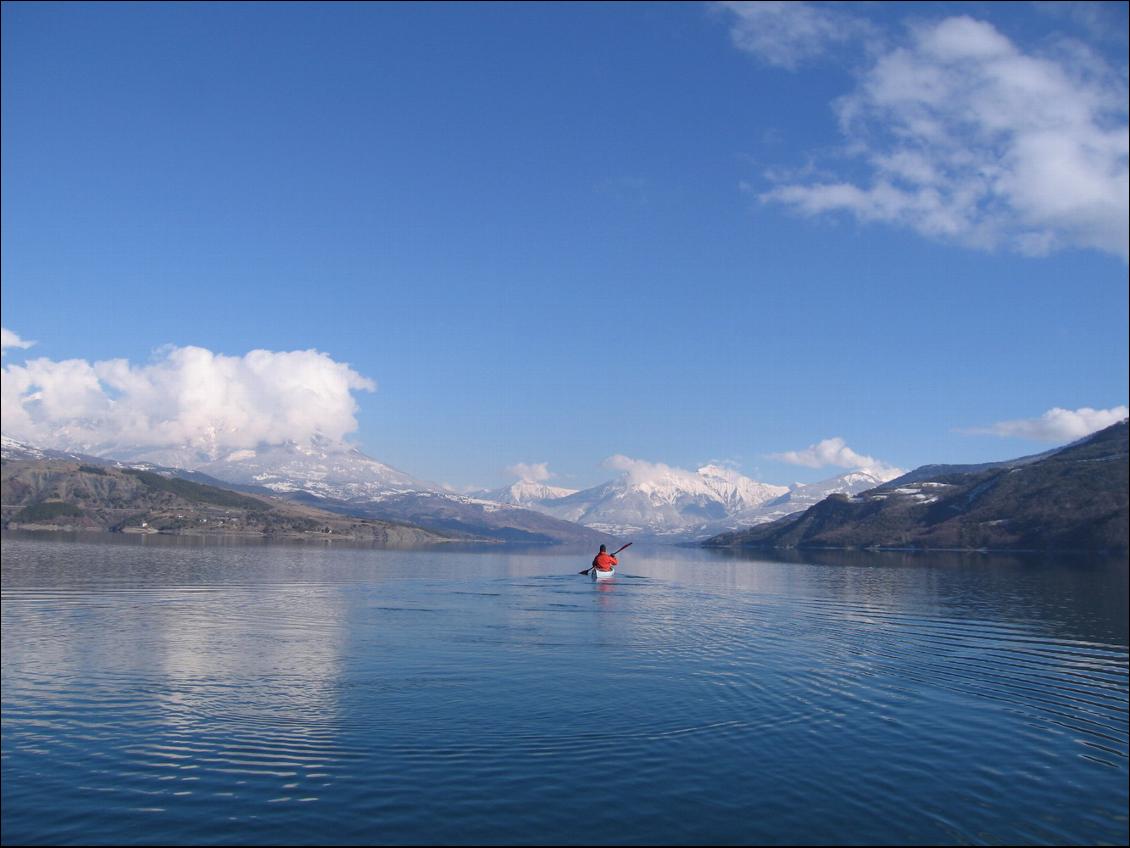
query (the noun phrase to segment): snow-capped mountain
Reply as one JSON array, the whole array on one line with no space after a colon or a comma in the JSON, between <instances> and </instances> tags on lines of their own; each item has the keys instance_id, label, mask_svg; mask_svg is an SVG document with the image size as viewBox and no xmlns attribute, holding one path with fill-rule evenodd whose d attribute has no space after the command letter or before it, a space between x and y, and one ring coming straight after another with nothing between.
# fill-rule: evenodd
<instances>
[{"instance_id":1,"label":"snow-capped mountain","mask_svg":"<svg viewBox=\"0 0 1130 848\"><path fill-rule=\"evenodd\" d=\"M844 494L852 496L879 486L904 474L903 470L895 468L873 467L853 470L835 477L809 484L796 483L784 494L750 509L737 511L711 530L721 532L773 521L788 515L803 511L833 494Z\"/></svg>"},{"instance_id":2,"label":"snow-capped mountain","mask_svg":"<svg viewBox=\"0 0 1130 848\"><path fill-rule=\"evenodd\" d=\"M320 497L341 499L372 498L409 491L431 491L438 488L378 461L347 445L315 438L309 445L290 442L228 452L216 458L189 448L147 448L115 452L115 458L129 462L142 462L200 472L223 481L244 485L256 485L281 493L304 491Z\"/></svg>"},{"instance_id":3,"label":"snow-capped mountain","mask_svg":"<svg viewBox=\"0 0 1130 848\"><path fill-rule=\"evenodd\" d=\"M428 529L455 532L498 541L537 544L575 544L588 546L613 541L614 537L576 523L563 520L529 508L446 492L429 491L407 491L400 493L388 493L376 498L361 498L344 501L319 500L316 505L335 511L382 520L405 521ZM298 495L297 499L306 500L307 496Z\"/></svg>"},{"instance_id":4,"label":"snow-capped mountain","mask_svg":"<svg viewBox=\"0 0 1130 848\"><path fill-rule=\"evenodd\" d=\"M788 490L784 486L762 483L751 479L730 468L714 465L707 465L698 469L698 474L706 484L710 491L719 497L729 510L742 510L754 507L782 494Z\"/></svg>"},{"instance_id":5,"label":"snow-capped mountain","mask_svg":"<svg viewBox=\"0 0 1130 848\"><path fill-rule=\"evenodd\" d=\"M663 466L651 466L648 473L626 473L616 480L560 498L528 503L529 507L568 521L574 521L597 530L623 536L663 538L689 537L702 528L724 519L735 512L750 509L788 492L787 487L760 483L727 468L708 464L694 472Z\"/></svg>"},{"instance_id":6,"label":"snow-capped mountain","mask_svg":"<svg viewBox=\"0 0 1130 848\"><path fill-rule=\"evenodd\" d=\"M62 459L76 461L97 461L95 458L82 454L39 447L5 434L0 434L0 458L8 460Z\"/></svg>"},{"instance_id":7,"label":"snow-capped mountain","mask_svg":"<svg viewBox=\"0 0 1130 848\"><path fill-rule=\"evenodd\" d=\"M590 546L613 540L597 531L522 506L451 493L380 462L347 445L319 439L307 444L290 442L216 454L199 446L119 448L99 450L100 458L45 449L5 436L3 442L3 458L25 460L64 459L147 468L166 476L175 476L211 485L264 488L294 500L342 514L413 524L428 529L459 533L471 539L538 544L566 543ZM534 483L547 493L519 487L518 497L564 491Z\"/></svg>"},{"instance_id":8,"label":"snow-capped mountain","mask_svg":"<svg viewBox=\"0 0 1130 848\"><path fill-rule=\"evenodd\" d=\"M44 450L3 434L0 438L0 456L4 459L39 459L44 458Z\"/></svg>"},{"instance_id":9,"label":"snow-capped mountain","mask_svg":"<svg viewBox=\"0 0 1130 848\"><path fill-rule=\"evenodd\" d=\"M591 530L523 507L524 502L504 503L444 491L442 487L418 479L378 461L349 446L322 441L307 445L289 443L233 452L221 458L198 464L194 470L231 483L256 485L309 502L311 495L318 499L318 505L331 510L385 520L404 521L432 529L453 531L503 541L542 543L567 542L588 544L601 541ZM159 461L151 454L144 457L150 461Z\"/></svg>"},{"instance_id":10,"label":"snow-capped mountain","mask_svg":"<svg viewBox=\"0 0 1130 848\"><path fill-rule=\"evenodd\" d=\"M596 541L598 535L672 541L697 539L766 522L801 511L835 493L855 495L903 474L898 469L859 469L816 483L784 486L762 483L720 465L705 465L693 471L621 458L626 472L616 479L581 492L526 479L504 488L469 496L455 494L377 461L346 444L316 438L306 445L293 442L218 453L198 446L92 449L104 461L133 465L156 465L164 472L192 477L178 468L237 486L261 487L302 500L319 501L328 509L390 520L406 521L498 539L537 541ZM82 458L86 455L42 449L4 435L2 446L5 459Z\"/></svg>"},{"instance_id":11,"label":"snow-capped mountain","mask_svg":"<svg viewBox=\"0 0 1130 848\"><path fill-rule=\"evenodd\" d=\"M730 468L708 464L693 472L662 466L648 466L646 474L626 473L617 479L583 491L548 498L528 497L521 502L528 508L623 537L669 540L694 539L773 520L805 509L834 493L854 495L875 487L904 473L898 469L872 468L857 469L820 482L782 486L758 482ZM503 489L481 496L502 502Z\"/></svg>"},{"instance_id":12,"label":"snow-capped mountain","mask_svg":"<svg viewBox=\"0 0 1130 848\"><path fill-rule=\"evenodd\" d=\"M855 497L828 498L791 518L714 537L707 542L709 546L772 548L830 548L963 549L1024 551L1126 551L1128 539L1127 477L1128 427L1125 419L1078 441L1041 455L967 466L925 465Z\"/></svg>"},{"instance_id":13,"label":"snow-capped mountain","mask_svg":"<svg viewBox=\"0 0 1130 848\"><path fill-rule=\"evenodd\" d=\"M507 487L480 492L473 495L477 498L499 503L526 506L555 500L575 494L578 490L559 487L549 486L538 481L520 480Z\"/></svg>"},{"instance_id":14,"label":"snow-capped mountain","mask_svg":"<svg viewBox=\"0 0 1130 848\"><path fill-rule=\"evenodd\" d=\"M181 469L206 475L220 481L246 486L258 486L281 493L304 491L321 497L347 499L413 491L436 491L440 488L378 461L347 444L316 437L304 444L292 441L248 449L218 451L207 445L139 446L100 445L83 447L81 454L40 447L4 434L1 443L4 459L97 459L122 465L153 466L169 470Z\"/></svg>"}]
</instances>

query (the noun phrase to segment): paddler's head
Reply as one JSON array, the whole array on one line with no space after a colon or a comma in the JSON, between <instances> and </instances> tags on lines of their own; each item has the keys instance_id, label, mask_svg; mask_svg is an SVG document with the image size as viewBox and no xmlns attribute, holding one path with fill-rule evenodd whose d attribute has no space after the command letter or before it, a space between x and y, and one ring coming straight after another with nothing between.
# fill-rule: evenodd
<instances>
[{"instance_id":1,"label":"paddler's head","mask_svg":"<svg viewBox=\"0 0 1130 848\"><path fill-rule=\"evenodd\" d=\"M602 544L600 546L600 552L605 554L606 550L606 545Z\"/></svg>"}]
</instances>

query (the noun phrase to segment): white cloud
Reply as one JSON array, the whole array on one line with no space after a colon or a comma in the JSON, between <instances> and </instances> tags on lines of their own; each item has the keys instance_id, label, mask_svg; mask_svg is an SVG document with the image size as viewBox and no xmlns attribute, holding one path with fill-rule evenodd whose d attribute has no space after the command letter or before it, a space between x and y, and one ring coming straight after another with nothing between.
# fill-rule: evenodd
<instances>
[{"instance_id":1,"label":"white cloud","mask_svg":"<svg viewBox=\"0 0 1130 848\"><path fill-rule=\"evenodd\" d=\"M317 435L338 442L357 427L355 391L375 391L376 383L317 350L278 352L255 350L241 356L228 356L197 347L166 347L149 364L135 365L123 359L92 362L79 359L61 361L39 358L3 367L3 432L42 446L108 454L118 447L191 446L216 457L223 452L288 441L307 442Z\"/></svg>"},{"instance_id":2,"label":"white cloud","mask_svg":"<svg viewBox=\"0 0 1130 848\"><path fill-rule=\"evenodd\" d=\"M1127 118L1127 68L1113 68L1079 42L1057 41L1055 53L1027 54L987 22L960 16L913 27L904 46L883 50L860 79L854 91L835 103L849 158L863 165L863 175L785 180L778 174L766 176L777 184L759 195L762 202L783 204L807 216L843 211L865 222L882 222L910 228L923 235L985 249L1004 248L1035 256L1068 247L1097 249L1126 259L1130 253L1130 129Z\"/></svg>"},{"instance_id":3,"label":"white cloud","mask_svg":"<svg viewBox=\"0 0 1130 848\"><path fill-rule=\"evenodd\" d=\"M1065 442L1078 439L1126 419L1130 413L1126 404L1108 409L1095 409L1087 407L1071 410L1056 407L1035 418L997 422L990 427L969 429L963 432L996 435L1006 437L1017 437L1036 441L1055 442Z\"/></svg>"},{"instance_id":4,"label":"white cloud","mask_svg":"<svg viewBox=\"0 0 1130 848\"><path fill-rule=\"evenodd\" d=\"M841 437L833 437L811 445L802 450L768 454L770 458L791 464L814 468L834 466L852 469L859 468L887 468L886 464L873 457L860 454L848 447Z\"/></svg>"},{"instance_id":5,"label":"white cloud","mask_svg":"<svg viewBox=\"0 0 1130 848\"><path fill-rule=\"evenodd\" d=\"M606 468L623 472L627 475L632 484L640 484L659 481L671 481L680 482L689 487L701 484L699 475L692 471L667 465L662 463L654 463L629 457L621 454L617 454L606 458L601 464Z\"/></svg>"},{"instance_id":6,"label":"white cloud","mask_svg":"<svg viewBox=\"0 0 1130 848\"><path fill-rule=\"evenodd\" d=\"M736 47L755 56L767 64L792 70L807 62L820 58L837 46L875 33L874 27L861 17L834 5L803 2L720 2L714 7L732 13L730 35Z\"/></svg>"},{"instance_id":7,"label":"white cloud","mask_svg":"<svg viewBox=\"0 0 1130 848\"><path fill-rule=\"evenodd\" d=\"M461 485L456 485L449 482L443 482L439 484L442 489L452 494L461 495L470 495L483 491L483 486L471 484Z\"/></svg>"},{"instance_id":8,"label":"white cloud","mask_svg":"<svg viewBox=\"0 0 1130 848\"><path fill-rule=\"evenodd\" d=\"M517 463L506 468L505 472L523 482L543 482L555 476L548 468L548 462L541 463Z\"/></svg>"},{"instance_id":9,"label":"white cloud","mask_svg":"<svg viewBox=\"0 0 1130 848\"><path fill-rule=\"evenodd\" d=\"M7 328L0 327L0 356L11 348L27 349L34 345L36 342L23 340L19 335Z\"/></svg>"}]
</instances>

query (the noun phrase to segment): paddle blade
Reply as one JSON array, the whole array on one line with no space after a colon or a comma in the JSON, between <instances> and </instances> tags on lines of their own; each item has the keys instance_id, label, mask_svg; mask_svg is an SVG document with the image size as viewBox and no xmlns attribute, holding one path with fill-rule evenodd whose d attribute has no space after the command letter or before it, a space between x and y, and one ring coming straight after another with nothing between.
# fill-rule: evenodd
<instances>
[{"instance_id":1,"label":"paddle blade","mask_svg":"<svg viewBox=\"0 0 1130 848\"><path fill-rule=\"evenodd\" d=\"M633 542L629 542L613 553L613 557L614 556L618 554L622 551L629 547L633 544Z\"/></svg>"}]
</instances>

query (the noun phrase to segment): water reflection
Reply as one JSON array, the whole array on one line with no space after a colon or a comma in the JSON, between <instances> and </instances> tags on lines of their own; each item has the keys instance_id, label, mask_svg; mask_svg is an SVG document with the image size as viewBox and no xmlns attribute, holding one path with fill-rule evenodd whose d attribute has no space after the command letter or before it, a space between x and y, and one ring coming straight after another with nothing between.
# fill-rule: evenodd
<instances>
[{"instance_id":1,"label":"water reflection","mask_svg":"<svg viewBox=\"0 0 1130 848\"><path fill-rule=\"evenodd\" d=\"M1126 562L819 552L774 560L634 545L615 580L595 583L577 574L592 553L547 550L391 551L367 546L264 545L118 539L61 543L5 537L3 564L3 820L5 841L170 842L838 842L1125 842L1127 790ZM621 803L595 806L577 800L595 782Z\"/></svg>"}]
</instances>

